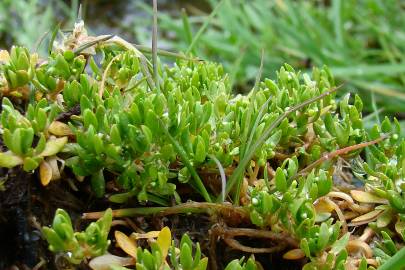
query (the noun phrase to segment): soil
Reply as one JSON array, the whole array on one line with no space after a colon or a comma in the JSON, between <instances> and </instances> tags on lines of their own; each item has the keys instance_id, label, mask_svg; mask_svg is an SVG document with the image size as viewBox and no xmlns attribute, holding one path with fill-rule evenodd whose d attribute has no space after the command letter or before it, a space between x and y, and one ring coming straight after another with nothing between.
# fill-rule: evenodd
<instances>
[{"instance_id":1,"label":"soil","mask_svg":"<svg viewBox=\"0 0 405 270\"><path fill-rule=\"evenodd\" d=\"M78 187L80 191L73 191L66 180L53 182L48 187L42 187L36 174L27 173L18 168L9 170L0 169L0 175L5 175L5 183L0 195L0 269L33 269L40 261L43 265L40 269L88 269L85 263L73 267L66 263L63 256L48 251L47 244L41 235L40 228L51 224L56 208L64 208L70 215L76 229L83 229L87 223L80 219L82 212L100 211L110 207L117 209L118 205L109 205L107 200L101 199L97 200L91 196L90 187L85 183ZM226 263L233 259L251 256L245 253L234 250L221 240L210 237L212 226L221 222L218 218L205 215L186 215L182 214L163 217L134 218L129 221L140 229L147 231L160 229L164 226L171 228L174 238L178 241L184 233L188 233L192 240L200 242L202 253L209 257L211 264L209 269L224 269ZM281 259L283 254L277 253L271 254L256 254L255 257L265 269L301 269L303 262L289 263ZM267 240L243 238L237 238L242 244L255 247L264 247L269 244ZM118 229L129 234L134 230L118 224L114 229ZM119 255L122 251L116 250L113 243L110 247L110 251ZM239 224L241 228L249 224Z\"/></svg>"},{"instance_id":2,"label":"soil","mask_svg":"<svg viewBox=\"0 0 405 270\"><path fill-rule=\"evenodd\" d=\"M24 269L24 266L33 267L38 263L39 254L43 252L41 237L40 232L31 226L30 219L33 217L32 212L36 210L31 201L31 191L32 175L25 173L20 170L10 170L5 174L3 169L1 175L6 175L7 179L4 186L5 190L0 193L0 234L2 241L0 241L0 269L6 269L14 265L18 266L20 269Z\"/></svg>"},{"instance_id":3,"label":"soil","mask_svg":"<svg viewBox=\"0 0 405 270\"><path fill-rule=\"evenodd\" d=\"M77 198L65 191L63 185L53 184L46 188L41 187L35 174L27 173L18 168L6 171L1 169L0 175L5 175L5 183L2 191L0 191L0 239L0 269L31 269L42 260L46 261L48 265L46 269L57 269L54 267L49 267L53 260L53 254L48 251L46 242L42 239L40 228L43 225L49 225L52 221L55 210L59 207L64 208L71 213L76 213L77 218L79 215L79 211L84 208L82 204Z\"/></svg>"}]
</instances>

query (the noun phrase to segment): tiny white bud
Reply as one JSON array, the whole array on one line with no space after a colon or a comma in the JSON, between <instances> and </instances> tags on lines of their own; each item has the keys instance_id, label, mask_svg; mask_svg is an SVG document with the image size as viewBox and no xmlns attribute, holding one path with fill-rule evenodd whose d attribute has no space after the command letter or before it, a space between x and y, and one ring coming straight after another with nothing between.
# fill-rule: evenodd
<instances>
[{"instance_id":1,"label":"tiny white bud","mask_svg":"<svg viewBox=\"0 0 405 270\"><path fill-rule=\"evenodd\" d=\"M259 203L258 199L256 198L252 198L252 204L254 205L258 205Z\"/></svg>"}]
</instances>

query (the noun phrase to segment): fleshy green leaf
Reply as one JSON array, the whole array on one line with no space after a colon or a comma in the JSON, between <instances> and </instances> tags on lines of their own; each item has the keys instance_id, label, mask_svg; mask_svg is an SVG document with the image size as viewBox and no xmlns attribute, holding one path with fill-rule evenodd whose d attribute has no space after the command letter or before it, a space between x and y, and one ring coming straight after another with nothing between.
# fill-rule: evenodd
<instances>
[{"instance_id":1,"label":"fleshy green leaf","mask_svg":"<svg viewBox=\"0 0 405 270\"><path fill-rule=\"evenodd\" d=\"M0 167L11 168L23 164L23 159L11 152L12 151L8 151L4 153L0 153Z\"/></svg>"},{"instance_id":2,"label":"fleshy green leaf","mask_svg":"<svg viewBox=\"0 0 405 270\"><path fill-rule=\"evenodd\" d=\"M60 152L67 142L68 141L68 137L60 137L62 138L51 139L46 142L45 148L44 150L39 156L43 157L52 156Z\"/></svg>"}]
</instances>

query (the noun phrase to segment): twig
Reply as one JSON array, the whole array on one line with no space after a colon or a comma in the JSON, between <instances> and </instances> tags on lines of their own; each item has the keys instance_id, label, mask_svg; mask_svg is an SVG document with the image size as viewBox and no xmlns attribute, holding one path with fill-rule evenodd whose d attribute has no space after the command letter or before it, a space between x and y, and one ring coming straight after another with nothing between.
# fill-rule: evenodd
<instances>
[{"instance_id":1,"label":"twig","mask_svg":"<svg viewBox=\"0 0 405 270\"><path fill-rule=\"evenodd\" d=\"M338 216L339 219L342 223L342 234L345 234L348 230L347 223L343 213L337 204L331 200L327 197L324 197L325 201L331 205L335 211Z\"/></svg>"},{"instance_id":2,"label":"twig","mask_svg":"<svg viewBox=\"0 0 405 270\"><path fill-rule=\"evenodd\" d=\"M218 234L218 230L215 228L220 225L218 224L214 224L209 231L210 239L209 259L209 260L211 267L212 270L217 270L218 268L217 263L216 265L217 260L216 251L216 244L219 236Z\"/></svg>"},{"instance_id":3,"label":"twig","mask_svg":"<svg viewBox=\"0 0 405 270\"><path fill-rule=\"evenodd\" d=\"M257 180L257 178L259 171L260 168L258 164L256 162L255 167L252 173L249 178L249 184L252 185L253 185L255 180Z\"/></svg>"},{"instance_id":4,"label":"twig","mask_svg":"<svg viewBox=\"0 0 405 270\"><path fill-rule=\"evenodd\" d=\"M111 224L111 227L117 226L122 225L120 226L124 226L128 228L131 226L126 222L126 220L115 219L117 220L113 220Z\"/></svg>"},{"instance_id":5,"label":"twig","mask_svg":"<svg viewBox=\"0 0 405 270\"><path fill-rule=\"evenodd\" d=\"M97 44L108 40L112 38L114 36L112 35L102 35L96 37L92 40L83 44L82 44L77 48L73 50L73 53L76 55L80 53L84 50Z\"/></svg>"},{"instance_id":6,"label":"twig","mask_svg":"<svg viewBox=\"0 0 405 270\"><path fill-rule=\"evenodd\" d=\"M279 245L271 247L267 248L259 248L251 247L240 244L240 242L232 238L225 237L224 240L231 248L239 250L244 252L253 253L272 253L281 251L285 249L287 245L279 243L277 244Z\"/></svg>"},{"instance_id":7,"label":"twig","mask_svg":"<svg viewBox=\"0 0 405 270\"><path fill-rule=\"evenodd\" d=\"M152 215L159 215L161 216L186 213L216 213L221 214L225 218L238 217L238 220L242 221L245 220L249 220L249 214L248 210L242 207L237 207L230 204L224 204L201 202L189 202L170 207L152 207L132 208L112 210L112 216L116 218L125 217L143 216ZM98 219L104 215L104 211L100 212L95 212L83 213L82 218L85 219Z\"/></svg>"},{"instance_id":8,"label":"twig","mask_svg":"<svg viewBox=\"0 0 405 270\"><path fill-rule=\"evenodd\" d=\"M134 232L141 233L146 233L141 229L129 218L124 218L124 219L130 226L133 230Z\"/></svg>"},{"instance_id":9,"label":"twig","mask_svg":"<svg viewBox=\"0 0 405 270\"><path fill-rule=\"evenodd\" d=\"M354 204L354 202L351 196L345 193L341 192L332 191L330 192L325 196L330 197L332 197L341 199L346 201L350 204Z\"/></svg>"},{"instance_id":10,"label":"twig","mask_svg":"<svg viewBox=\"0 0 405 270\"><path fill-rule=\"evenodd\" d=\"M216 235L221 237L230 247L246 252L253 253L270 253L277 252L283 250L288 246L291 246L295 248L299 246L298 242L285 233L276 233L269 231L265 230L261 230L246 228L228 228L218 225L211 229L212 233ZM265 238L277 242L276 246L265 248L259 248L251 247L243 245L238 241L233 238L238 237L242 237L259 238Z\"/></svg>"},{"instance_id":11,"label":"twig","mask_svg":"<svg viewBox=\"0 0 405 270\"><path fill-rule=\"evenodd\" d=\"M372 237L374 236L375 232L369 227L365 228L365 229L363 233L358 239L359 240L366 242L368 242L371 238Z\"/></svg>"},{"instance_id":12,"label":"twig","mask_svg":"<svg viewBox=\"0 0 405 270\"><path fill-rule=\"evenodd\" d=\"M148 68L148 63L146 58L142 55L140 58L140 64L141 70L144 76L145 77L146 77L148 85L151 90L154 89L154 82L151 75L150 74Z\"/></svg>"},{"instance_id":13,"label":"twig","mask_svg":"<svg viewBox=\"0 0 405 270\"><path fill-rule=\"evenodd\" d=\"M299 245L297 241L289 236L288 234L284 233L277 233L270 231L266 230L262 230L247 228L226 228L224 233L228 236L233 236L231 237L239 236L243 236L255 238L265 238L270 239L274 241L282 241L289 245L290 246L294 247L298 247Z\"/></svg>"},{"instance_id":14,"label":"twig","mask_svg":"<svg viewBox=\"0 0 405 270\"><path fill-rule=\"evenodd\" d=\"M388 135L383 135L381 137L371 141L365 142L358 144L339 149L333 152L325 154L320 158L296 174L293 178L294 179L307 173L308 173L321 164L338 156L344 155L356 150L367 147L368 146L373 145L380 142L388 137Z\"/></svg>"}]
</instances>

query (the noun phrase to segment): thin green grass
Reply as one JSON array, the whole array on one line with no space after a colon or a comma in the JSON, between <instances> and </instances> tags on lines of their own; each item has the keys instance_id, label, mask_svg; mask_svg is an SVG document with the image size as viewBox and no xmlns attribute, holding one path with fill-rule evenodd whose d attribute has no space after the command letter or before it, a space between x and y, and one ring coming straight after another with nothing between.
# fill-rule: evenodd
<instances>
[{"instance_id":1,"label":"thin green grass","mask_svg":"<svg viewBox=\"0 0 405 270\"><path fill-rule=\"evenodd\" d=\"M291 108L276 118L274 122L268 127L249 149L247 149L245 154L240 162L230 177L227 183L226 192L226 196L234 186L239 187L239 189L236 190L234 200L234 204L239 205L240 187L241 186L242 176L248 164L251 160L254 154L262 145L269 137L273 130L289 115L303 108L308 105L318 101L331 94L338 90L342 86L338 86L325 92L320 95L313 98L307 100Z\"/></svg>"},{"instance_id":2,"label":"thin green grass","mask_svg":"<svg viewBox=\"0 0 405 270\"><path fill-rule=\"evenodd\" d=\"M287 63L298 69L309 69L313 66L327 65L339 81L354 86L366 101L366 109L370 112L375 111L371 105L370 92L375 92L375 103L377 107L384 107L385 112L394 113L405 111L405 38L405 18L400 11L405 8L400 1L383 1L373 0L349 1L333 0L330 6L318 1L277 1L257 0L251 1L209 0L213 12L202 17L200 12L195 16L185 18L184 11L178 18L163 14L159 22L162 32L169 33L172 38L171 49L190 52L204 59L214 59L222 62L236 84L242 89L249 90L257 73L257 64L260 60L260 49L265 48L266 63L263 69L264 76L273 76L280 65ZM194 38L190 47L190 38L196 33ZM209 23L211 27L206 28Z\"/></svg>"},{"instance_id":3,"label":"thin green grass","mask_svg":"<svg viewBox=\"0 0 405 270\"><path fill-rule=\"evenodd\" d=\"M2 18L0 24L0 36L3 41L7 43L11 40L11 44L1 44L4 45L19 44L27 47L34 51L38 51L42 55L46 55L48 49L44 46L37 46L41 43L49 44L48 40L52 39L50 34L50 29L54 29L58 23L72 25L76 18L78 7L78 0L70 1L70 6L63 1L57 0L42 1L38 0L14 0L12 1L0 1L0 17ZM41 36L40 40L37 36Z\"/></svg>"}]
</instances>

